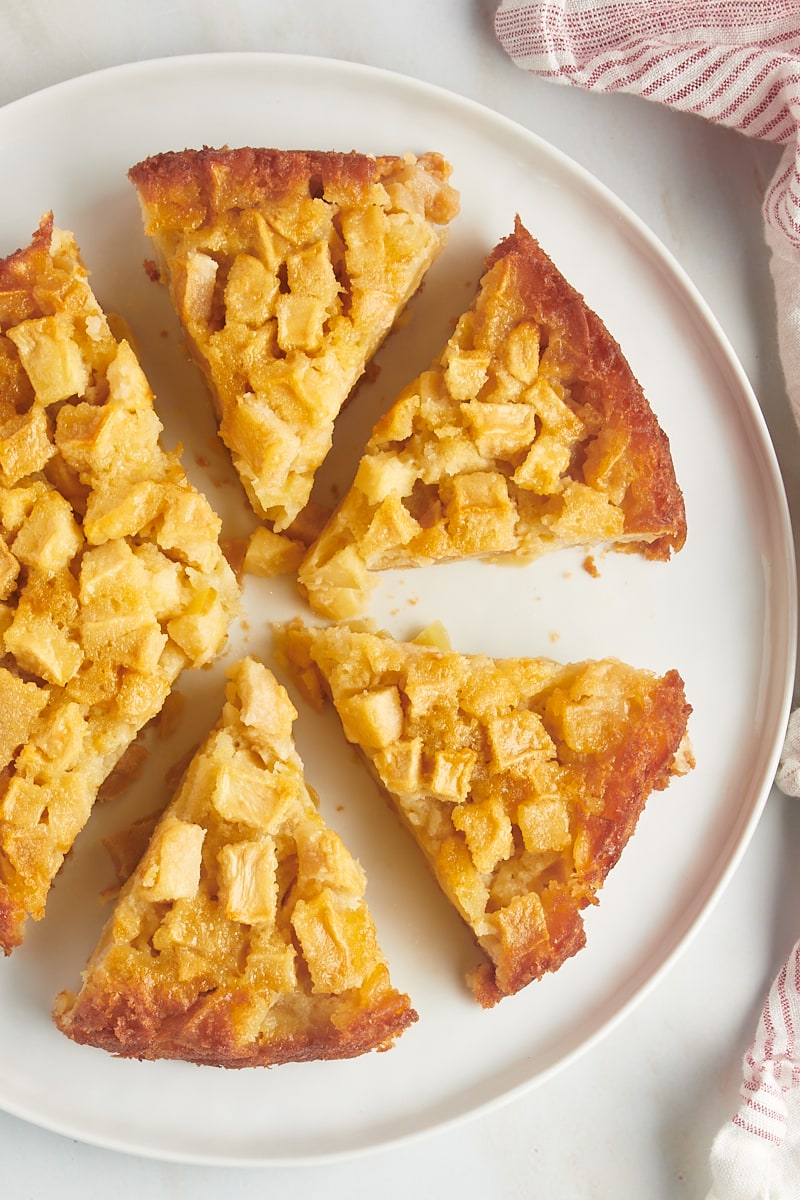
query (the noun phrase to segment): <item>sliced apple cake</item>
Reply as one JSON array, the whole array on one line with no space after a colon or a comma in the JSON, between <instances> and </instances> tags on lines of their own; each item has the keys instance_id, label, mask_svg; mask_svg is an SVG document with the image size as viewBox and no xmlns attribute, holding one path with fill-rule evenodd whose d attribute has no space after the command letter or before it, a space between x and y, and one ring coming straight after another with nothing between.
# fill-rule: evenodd
<instances>
[{"instance_id":1,"label":"sliced apple cake","mask_svg":"<svg viewBox=\"0 0 800 1200\"><path fill-rule=\"evenodd\" d=\"M221 651L239 600L239 588L219 545L220 522L205 499L190 485L177 455L163 450L152 393L128 341L116 339L94 295L72 233L55 228L48 214L28 246L0 262L0 948L7 954L23 940L26 917L41 918L52 882L89 814L100 787L146 723L158 713L183 667L204 665Z\"/></svg>"},{"instance_id":2,"label":"sliced apple cake","mask_svg":"<svg viewBox=\"0 0 800 1200\"><path fill-rule=\"evenodd\" d=\"M477 1000L487 1008L559 966L586 943L581 910L590 905L631 837L649 794L694 765L686 731L690 711L680 676L672 670L661 677L613 659L565 665L543 658L501 658L460 654L429 641L398 642L365 622L310 628L297 619L276 629L276 651L316 707L332 700L347 739L359 748L401 820L416 841L441 888L473 932L485 956L469 976Z\"/></svg>"},{"instance_id":3,"label":"sliced apple cake","mask_svg":"<svg viewBox=\"0 0 800 1200\"><path fill-rule=\"evenodd\" d=\"M161 280L167 285L190 350L206 376L216 406L220 435L228 448L254 511L276 531L286 530L308 501L315 473L330 449L335 419L367 365L445 244L448 224L458 211L458 194L448 182L451 170L440 154L371 157L364 154L245 148L207 149L162 153L137 164L128 172L141 201L145 229L156 247Z\"/></svg>"},{"instance_id":4,"label":"sliced apple cake","mask_svg":"<svg viewBox=\"0 0 800 1200\"><path fill-rule=\"evenodd\" d=\"M303 1060L353 1057L374 1049L386 1049L417 1017L407 997L394 989L364 896L366 876L334 831L324 822L306 782L291 732L297 714L285 691L261 662L249 657L231 667L220 721L196 752L133 874L126 882L86 969L80 991L58 997L54 1015L59 1029L76 1042L97 1046L118 1055L146 1059L175 1058L224 1067L267 1065Z\"/></svg>"},{"instance_id":5,"label":"sliced apple cake","mask_svg":"<svg viewBox=\"0 0 800 1200\"><path fill-rule=\"evenodd\" d=\"M603 324L517 219L515 229L490 255L476 296L437 360L404 389L374 429L349 490L300 565L299 582L314 612L338 620L363 613L378 571L471 557L525 561L566 546L611 546L663 560L682 547L686 534L684 503L676 478L669 443L621 350Z\"/></svg>"}]
</instances>

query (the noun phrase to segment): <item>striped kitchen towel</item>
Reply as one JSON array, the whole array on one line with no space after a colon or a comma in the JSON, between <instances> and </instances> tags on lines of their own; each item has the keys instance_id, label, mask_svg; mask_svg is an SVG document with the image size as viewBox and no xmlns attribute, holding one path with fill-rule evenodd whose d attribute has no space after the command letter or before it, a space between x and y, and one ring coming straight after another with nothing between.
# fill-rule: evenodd
<instances>
[{"instance_id":1,"label":"striped kitchen towel","mask_svg":"<svg viewBox=\"0 0 800 1200\"><path fill-rule=\"evenodd\" d=\"M738 1112L720 1130L712 1144L710 1162L713 1185L707 1200L796 1200L800 1195L800 1001L800 946L797 942L771 987L764 1005L753 1042L745 1056Z\"/></svg>"},{"instance_id":2,"label":"striped kitchen towel","mask_svg":"<svg viewBox=\"0 0 800 1200\"><path fill-rule=\"evenodd\" d=\"M542 78L601 92L625 91L735 129L750 137L767 139L785 147L763 201L764 230L774 285L779 346L790 404L800 427L800 0L543 0L537 3L503 0L494 16L497 38L516 64ZM712 1190L707 1200L800 1200L800 940L784 963L767 996L752 1046L745 1055L738 1113L716 1135L711 1151ZM791 716L775 782L786 794L800 796L800 709Z\"/></svg>"},{"instance_id":3,"label":"striped kitchen towel","mask_svg":"<svg viewBox=\"0 0 800 1200\"><path fill-rule=\"evenodd\" d=\"M785 151L764 199L765 231L776 294L780 351L789 395L796 421L800 418L800 0L543 0L537 3L503 0L494 16L498 40L517 65L545 79L603 92L630 92L686 112L694 113L752 136L785 145Z\"/></svg>"}]
</instances>

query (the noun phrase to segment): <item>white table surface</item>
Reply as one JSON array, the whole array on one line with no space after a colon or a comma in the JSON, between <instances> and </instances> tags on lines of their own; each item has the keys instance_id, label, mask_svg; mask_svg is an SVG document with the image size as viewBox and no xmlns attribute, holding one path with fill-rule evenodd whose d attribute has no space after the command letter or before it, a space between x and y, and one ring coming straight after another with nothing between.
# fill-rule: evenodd
<instances>
[{"instance_id":1,"label":"white table surface","mask_svg":"<svg viewBox=\"0 0 800 1200\"><path fill-rule=\"evenodd\" d=\"M753 839L723 896L668 973L609 1034L553 1078L496 1109L399 1147L334 1164L299 1168L208 1168L140 1159L78 1143L0 1112L0 1194L10 1200L97 1196L159 1200L261 1197L382 1197L539 1198L704 1198L708 1187L708 1149L715 1132L736 1109L741 1063L769 983L800 931L800 806L773 790ZM772 432L794 514L800 512L798 443L777 360L772 293L760 214L761 196L778 157L776 149L626 96L599 97L541 82L515 68L493 37L494 0L337 0L135 0L0 0L0 104L76 75L124 62L185 53L246 50L312 54L370 64L429 81L479 101L536 132L595 174L643 218L688 273L715 313L753 384Z\"/></svg>"}]
</instances>

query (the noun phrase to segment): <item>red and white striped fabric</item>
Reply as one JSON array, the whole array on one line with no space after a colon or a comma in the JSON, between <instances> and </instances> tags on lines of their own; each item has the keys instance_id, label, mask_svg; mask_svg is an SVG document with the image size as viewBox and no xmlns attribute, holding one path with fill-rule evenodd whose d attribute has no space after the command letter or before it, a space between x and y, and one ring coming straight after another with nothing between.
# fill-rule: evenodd
<instances>
[{"instance_id":1,"label":"red and white striped fabric","mask_svg":"<svg viewBox=\"0 0 800 1200\"><path fill-rule=\"evenodd\" d=\"M796 1200L800 1195L800 1012L800 946L797 942L771 987L763 1008L753 1043L745 1056L738 1112L716 1135L711 1150L710 1163L713 1186L707 1200Z\"/></svg>"},{"instance_id":2,"label":"red and white striped fabric","mask_svg":"<svg viewBox=\"0 0 800 1200\"><path fill-rule=\"evenodd\" d=\"M503 0L495 15L495 29L500 42L516 64L546 79L602 92L627 91L736 129L747 135L787 145L764 202L765 232L772 254L781 353L792 407L800 425L800 92L800 0L543 0L537 3Z\"/></svg>"},{"instance_id":3,"label":"red and white striped fabric","mask_svg":"<svg viewBox=\"0 0 800 1200\"><path fill-rule=\"evenodd\" d=\"M495 15L495 28L499 41L517 65L545 79L601 92L628 92L786 146L763 203L764 229L775 290L779 345L789 398L797 422L800 426L800 0L543 0L537 3L503 0ZM707 1200L800 1200L800 940L794 947L769 992L752 1046L745 1057L739 1111L719 1132L711 1149L712 1190ZM791 716L776 782L786 794L800 796L800 712Z\"/></svg>"}]
</instances>

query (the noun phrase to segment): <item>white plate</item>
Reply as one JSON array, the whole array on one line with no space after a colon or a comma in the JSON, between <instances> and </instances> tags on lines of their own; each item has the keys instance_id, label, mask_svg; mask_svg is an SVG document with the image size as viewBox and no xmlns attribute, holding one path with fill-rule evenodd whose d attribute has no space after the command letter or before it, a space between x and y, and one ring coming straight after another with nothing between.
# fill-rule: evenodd
<instances>
[{"instance_id":1,"label":"white plate","mask_svg":"<svg viewBox=\"0 0 800 1200\"><path fill-rule=\"evenodd\" d=\"M165 292L147 281L141 262L149 253L127 167L159 150L228 143L385 152L440 150L451 160L463 203L448 246L414 304L412 321L383 347L379 379L361 390L343 418L335 449L319 480L323 494L345 481L374 417L396 387L428 363L476 284L483 257L519 215L620 340L670 438L687 505L689 535L685 550L668 565L608 554L594 579L580 568L581 555L557 555L520 570L460 565L386 577L372 610L398 636L441 617L458 649L498 654L551 653L565 660L611 654L657 670L680 669L694 710L691 727L698 768L651 799L636 834L587 919L588 946L557 973L487 1012L475 1005L462 982L472 945L344 743L334 720L301 709L296 737L324 811L362 860L370 880L368 894L396 984L410 992L421 1019L389 1053L348 1062L226 1072L180 1064L124 1062L65 1040L48 1019L55 992L74 985L104 917L96 892L110 880L100 836L163 799L163 771L202 731L220 707L220 669L184 677L185 716L172 741L155 743L145 776L129 797L96 811L51 895L47 916L0 970L0 1106L41 1125L93 1143L157 1157L230 1164L310 1162L385 1146L475 1113L543 1080L606 1032L667 968L729 879L758 818L776 763L793 679L795 614L793 550L782 486L761 417L742 371L692 286L640 222L592 178L536 137L488 110L424 84L350 64L300 57L221 55L137 64L72 81L0 109L5 186L0 217L0 255L26 243L44 210L76 233L101 303L129 319L172 443L185 441L187 469L224 515L229 533L247 528L246 508L215 435L208 402L194 370L183 360ZM232 636L228 658L245 651L269 656L268 622L302 611L289 583L247 582L247 621Z\"/></svg>"}]
</instances>

